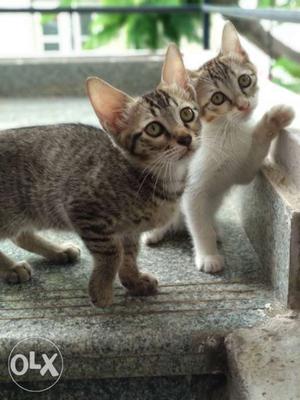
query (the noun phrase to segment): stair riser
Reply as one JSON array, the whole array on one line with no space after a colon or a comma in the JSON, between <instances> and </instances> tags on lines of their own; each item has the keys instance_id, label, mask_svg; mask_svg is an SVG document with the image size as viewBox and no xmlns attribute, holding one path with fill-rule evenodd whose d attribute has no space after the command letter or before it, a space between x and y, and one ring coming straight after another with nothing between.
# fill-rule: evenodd
<instances>
[{"instance_id":1,"label":"stair riser","mask_svg":"<svg viewBox=\"0 0 300 400\"><path fill-rule=\"evenodd\" d=\"M167 377L169 376L146 378L118 379L108 379L65 381L62 380L46 392L38 393L27 392L22 390L12 383L6 384L0 384L1 399L6 400L30 400L37 398L47 400L68 400L72 399L76 400L89 399L114 400L193 400L197 399L206 400L227 400L226 378L222 375L205 375L203 376L179 376ZM45 385L35 384L36 391Z\"/></svg>"},{"instance_id":2,"label":"stair riser","mask_svg":"<svg viewBox=\"0 0 300 400\"><path fill-rule=\"evenodd\" d=\"M0 96L7 97L66 96L86 96L85 83L88 76L98 76L119 88L133 95L144 93L156 87L160 80L162 61L162 57L151 58L147 56L135 58L126 57L110 58L98 58L91 60L74 59L50 60L41 62L37 61L27 61L23 63L9 62L4 62L0 63L0 71L1 81Z\"/></svg>"},{"instance_id":3,"label":"stair riser","mask_svg":"<svg viewBox=\"0 0 300 400\"><path fill-rule=\"evenodd\" d=\"M240 189L240 214L243 226L264 267L264 278L269 279L279 300L286 306L292 307L296 307L299 302L300 286L299 282L300 258L299 254L300 252L299 240L300 236L300 215L298 211L290 207L273 186L265 175L259 174L251 184Z\"/></svg>"},{"instance_id":4,"label":"stair riser","mask_svg":"<svg viewBox=\"0 0 300 400\"><path fill-rule=\"evenodd\" d=\"M300 341L300 321L295 312L290 312L283 315L274 317L269 322L258 328L246 329L240 329L230 334L225 340L229 369L229 391L231 400L298 400L300 395L300 355L299 351Z\"/></svg>"}]
</instances>

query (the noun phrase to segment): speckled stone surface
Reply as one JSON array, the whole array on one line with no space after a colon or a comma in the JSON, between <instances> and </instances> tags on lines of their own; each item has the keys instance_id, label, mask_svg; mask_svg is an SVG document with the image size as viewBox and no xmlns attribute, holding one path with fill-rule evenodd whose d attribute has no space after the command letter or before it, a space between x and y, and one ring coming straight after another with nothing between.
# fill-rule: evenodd
<instances>
[{"instance_id":1,"label":"speckled stone surface","mask_svg":"<svg viewBox=\"0 0 300 400\"><path fill-rule=\"evenodd\" d=\"M55 399L64 400L83 400L87 399L114 400L215 400L228 400L226 382L226 378L222 375L189 376L156 377L144 378L90 380L88 381L62 381L57 384L47 392L35 394L22 391L11 383L5 384L0 384L1 400L15 400L18 395L21 400L31 400L34 396L41 400L51 400ZM41 383L36 383L34 387L38 388Z\"/></svg>"},{"instance_id":2,"label":"speckled stone surface","mask_svg":"<svg viewBox=\"0 0 300 400\"><path fill-rule=\"evenodd\" d=\"M263 268L265 277L269 277L277 295L283 304L293 307L298 307L300 304L300 248L299 244L300 232L300 193L282 172L279 168L274 169L270 165L264 169L262 174L258 175L252 184L240 189L240 213L243 225L252 244L260 258Z\"/></svg>"},{"instance_id":3,"label":"speckled stone surface","mask_svg":"<svg viewBox=\"0 0 300 400\"><path fill-rule=\"evenodd\" d=\"M226 344L230 369L231 380L230 387L231 394L230 399L235 400L300 400L300 322L299 315L291 314L290 316L274 318L262 327L249 330L245 329L238 330L227 337Z\"/></svg>"},{"instance_id":4,"label":"speckled stone surface","mask_svg":"<svg viewBox=\"0 0 300 400\"><path fill-rule=\"evenodd\" d=\"M91 124L96 126L100 126L98 120L89 102L88 98L64 97L54 97L33 99L11 98L6 98L0 97L0 129L5 129L26 126L39 125L55 123L63 123L67 122Z\"/></svg>"},{"instance_id":5,"label":"speckled stone surface","mask_svg":"<svg viewBox=\"0 0 300 400\"><path fill-rule=\"evenodd\" d=\"M46 59L0 60L0 73L1 79L0 96L7 97L66 96L83 96L85 93L85 81L88 76L99 76L119 88L132 94L139 94L153 89L159 82L163 56L119 56L113 57L57 58Z\"/></svg>"},{"instance_id":6,"label":"speckled stone surface","mask_svg":"<svg viewBox=\"0 0 300 400\"><path fill-rule=\"evenodd\" d=\"M237 217L231 208L226 208L221 215L220 232L223 242L220 250L226 255L227 265L223 274L213 276L198 272L194 267L190 240L185 236L169 239L156 248L143 248L139 259L142 269L157 275L161 288L157 295L146 298L130 298L117 281L115 285L115 299L112 307L105 309L96 309L90 305L87 293L87 283L91 268L91 258L78 239L67 234L47 233L48 237L59 242L71 240L82 247L82 259L77 264L66 266L55 265L15 247L9 242L1 242L1 251L18 260L27 259L36 271L31 282L16 287L1 283L0 320L0 376L3 381L9 380L6 363L9 352L17 341L30 336L42 336L54 341L61 349L65 362L64 378L84 378L173 375L210 373L224 369L223 335L236 328L256 325L266 319L274 311L272 293L262 285L259 262L243 230L237 223Z\"/></svg>"}]
</instances>

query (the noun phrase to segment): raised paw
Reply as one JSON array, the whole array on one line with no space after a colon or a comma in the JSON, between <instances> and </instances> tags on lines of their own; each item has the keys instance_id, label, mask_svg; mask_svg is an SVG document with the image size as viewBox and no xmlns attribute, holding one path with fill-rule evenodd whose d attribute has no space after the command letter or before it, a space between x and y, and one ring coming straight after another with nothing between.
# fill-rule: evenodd
<instances>
[{"instance_id":1,"label":"raised paw","mask_svg":"<svg viewBox=\"0 0 300 400\"><path fill-rule=\"evenodd\" d=\"M197 256L195 261L196 263L196 268L200 271L213 274L222 271L224 267L224 258L220 255L216 254L216 255Z\"/></svg>"},{"instance_id":2,"label":"raised paw","mask_svg":"<svg viewBox=\"0 0 300 400\"><path fill-rule=\"evenodd\" d=\"M164 238L165 234L166 233L162 230L156 229L155 230L144 232L141 239L144 244L149 246L157 244Z\"/></svg>"},{"instance_id":3,"label":"raised paw","mask_svg":"<svg viewBox=\"0 0 300 400\"><path fill-rule=\"evenodd\" d=\"M62 245L61 250L56 253L55 255L51 256L51 261L53 261L62 264L73 263L77 261L80 257L80 252L81 254L80 248L71 244L66 244Z\"/></svg>"},{"instance_id":4,"label":"raised paw","mask_svg":"<svg viewBox=\"0 0 300 400\"><path fill-rule=\"evenodd\" d=\"M127 280L123 278L121 281L123 285L127 288L130 294L134 296L148 296L157 293L158 287L158 281L155 277L150 274L146 273L140 273L138 278L133 280Z\"/></svg>"},{"instance_id":5,"label":"raised paw","mask_svg":"<svg viewBox=\"0 0 300 400\"><path fill-rule=\"evenodd\" d=\"M18 283L22 283L30 280L32 275L32 271L31 267L27 262L23 261L17 263L7 271L6 277L5 278L8 283L16 284Z\"/></svg>"},{"instance_id":6,"label":"raised paw","mask_svg":"<svg viewBox=\"0 0 300 400\"><path fill-rule=\"evenodd\" d=\"M108 287L104 288L103 285L99 284L99 283L92 279L91 279L89 283L89 294L91 302L95 307L99 307L101 308L108 307L112 304L113 300L113 292L111 287Z\"/></svg>"},{"instance_id":7,"label":"raised paw","mask_svg":"<svg viewBox=\"0 0 300 400\"><path fill-rule=\"evenodd\" d=\"M270 129L270 136L272 136L277 133L282 129L290 125L293 120L295 116L295 113L293 109L289 106L282 105L278 105L271 108L271 110L266 113L267 124L269 125Z\"/></svg>"}]
</instances>

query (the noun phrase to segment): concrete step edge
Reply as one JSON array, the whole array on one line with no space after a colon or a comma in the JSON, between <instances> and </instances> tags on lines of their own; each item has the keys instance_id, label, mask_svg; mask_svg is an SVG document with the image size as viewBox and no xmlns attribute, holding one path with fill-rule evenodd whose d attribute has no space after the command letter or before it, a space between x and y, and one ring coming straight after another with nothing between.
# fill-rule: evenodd
<instances>
[{"instance_id":1,"label":"concrete step edge","mask_svg":"<svg viewBox=\"0 0 300 400\"><path fill-rule=\"evenodd\" d=\"M286 306L297 307L300 303L300 248L299 244L300 238L300 192L281 167L273 164L267 163L251 184L240 188L239 192L240 200L239 208L242 224L252 245L262 264L265 275L271 283L279 300Z\"/></svg>"}]
</instances>

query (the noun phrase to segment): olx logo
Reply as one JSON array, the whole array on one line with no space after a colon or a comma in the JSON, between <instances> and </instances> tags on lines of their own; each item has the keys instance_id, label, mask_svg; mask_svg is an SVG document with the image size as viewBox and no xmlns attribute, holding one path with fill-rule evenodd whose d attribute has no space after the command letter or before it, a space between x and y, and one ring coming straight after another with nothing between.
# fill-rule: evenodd
<instances>
[{"instance_id":1,"label":"olx logo","mask_svg":"<svg viewBox=\"0 0 300 400\"><path fill-rule=\"evenodd\" d=\"M41 392L49 389L56 384L61 376L63 369L63 359L60 351L56 345L50 340L38 337L24 339L18 342L11 351L8 361L8 367L9 373L13 381L21 388L27 391L34 392Z\"/></svg>"},{"instance_id":2,"label":"olx logo","mask_svg":"<svg viewBox=\"0 0 300 400\"><path fill-rule=\"evenodd\" d=\"M21 354L17 354L13 356L10 363L11 370L16 376L21 376L27 373L28 369L36 370L40 370L40 374L43 376L49 371L53 378L59 375L59 374L55 367L54 367L53 363L59 353L56 353L49 359L46 354L42 354L42 357L45 362L43 368L42 365L35 362L35 352L30 350L29 355L29 360L25 355ZM22 361L22 366L21 370L17 370L17 363L18 359Z\"/></svg>"}]
</instances>

